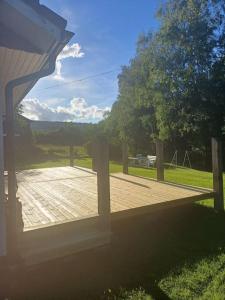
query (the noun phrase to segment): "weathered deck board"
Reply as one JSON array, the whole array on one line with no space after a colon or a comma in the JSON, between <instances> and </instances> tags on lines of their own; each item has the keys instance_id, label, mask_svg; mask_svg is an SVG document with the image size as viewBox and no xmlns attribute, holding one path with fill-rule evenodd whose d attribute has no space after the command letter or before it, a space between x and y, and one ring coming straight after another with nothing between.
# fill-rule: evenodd
<instances>
[{"instance_id":1,"label":"weathered deck board","mask_svg":"<svg viewBox=\"0 0 225 300\"><path fill-rule=\"evenodd\" d=\"M18 195L23 206L23 218L25 226L25 230L72 221L98 215L97 200L97 179L95 173L85 169L68 167L60 167L58 168L52 168L22 171L17 174L18 184ZM193 188L158 182L153 180L118 173L110 177L111 208L112 216L121 214L126 215L135 214L139 209L142 213L146 209L151 209L160 207L169 206L185 203L212 196L211 190Z\"/></svg>"}]
</instances>

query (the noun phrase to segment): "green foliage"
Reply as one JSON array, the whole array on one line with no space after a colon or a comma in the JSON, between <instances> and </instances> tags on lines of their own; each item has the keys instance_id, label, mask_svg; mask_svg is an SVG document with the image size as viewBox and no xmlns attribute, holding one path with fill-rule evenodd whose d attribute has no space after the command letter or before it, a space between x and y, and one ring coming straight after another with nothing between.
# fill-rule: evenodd
<instances>
[{"instance_id":1,"label":"green foliage","mask_svg":"<svg viewBox=\"0 0 225 300\"><path fill-rule=\"evenodd\" d=\"M29 124L29 120L22 116L23 108L21 104L17 106L15 110L15 133L16 137L15 140L15 144L17 149L24 149L25 147L29 148L32 146L33 142L33 137L31 129Z\"/></svg>"},{"instance_id":2,"label":"green foliage","mask_svg":"<svg viewBox=\"0 0 225 300\"><path fill-rule=\"evenodd\" d=\"M96 129L97 125L91 124L84 124L82 127L81 124L71 123L65 123L62 127L56 130L42 131L34 131L33 133L35 141L38 144L46 144L65 145L69 145L71 144L75 146L80 146L86 143L90 140L91 140Z\"/></svg>"},{"instance_id":3,"label":"green foliage","mask_svg":"<svg viewBox=\"0 0 225 300\"><path fill-rule=\"evenodd\" d=\"M199 148L208 147L210 136L219 136L223 134L225 126L225 87L224 83L225 63L225 8L224 1L214 0L168 0L159 10L157 15L161 25L157 32L140 35L137 44L136 56L130 62L129 66L124 66L119 77L119 93L117 101L113 106L111 113L105 121L105 127L112 135L129 141L131 147L144 148L149 147L146 142L157 137L180 145L185 141L188 150L190 145Z\"/></svg>"}]
</instances>

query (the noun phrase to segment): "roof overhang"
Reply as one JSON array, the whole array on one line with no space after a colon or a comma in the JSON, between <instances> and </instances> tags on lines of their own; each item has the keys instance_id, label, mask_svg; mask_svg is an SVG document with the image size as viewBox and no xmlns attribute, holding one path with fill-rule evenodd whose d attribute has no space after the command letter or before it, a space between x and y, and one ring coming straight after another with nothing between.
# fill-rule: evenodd
<instances>
[{"instance_id":1,"label":"roof overhang","mask_svg":"<svg viewBox=\"0 0 225 300\"><path fill-rule=\"evenodd\" d=\"M48 68L48 61L50 56L56 57L73 36L73 33L65 30L67 22L58 15L44 6L39 4L39 1L35 0L1 0L0 4L0 83L4 93L4 91L7 84L11 81L20 77L40 71L44 68ZM13 95L14 105L18 104L33 87L37 80L33 80L16 87ZM3 102L3 111L5 106Z\"/></svg>"}]
</instances>

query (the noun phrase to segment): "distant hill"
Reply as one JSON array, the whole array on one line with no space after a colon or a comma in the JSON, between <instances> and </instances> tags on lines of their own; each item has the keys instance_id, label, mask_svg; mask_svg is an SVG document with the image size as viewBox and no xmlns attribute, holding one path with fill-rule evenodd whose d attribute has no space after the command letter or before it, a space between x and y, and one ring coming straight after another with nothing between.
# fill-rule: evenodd
<instances>
[{"instance_id":1,"label":"distant hill","mask_svg":"<svg viewBox=\"0 0 225 300\"><path fill-rule=\"evenodd\" d=\"M69 122L63 122L55 121L57 122L47 121L37 121L29 120L30 124L30 127L32 131L54 131L59 130L59 129L64 127ZM82 128L91 125L88 123L72 123L75 125Z\"/></svg>"}]
</instances>

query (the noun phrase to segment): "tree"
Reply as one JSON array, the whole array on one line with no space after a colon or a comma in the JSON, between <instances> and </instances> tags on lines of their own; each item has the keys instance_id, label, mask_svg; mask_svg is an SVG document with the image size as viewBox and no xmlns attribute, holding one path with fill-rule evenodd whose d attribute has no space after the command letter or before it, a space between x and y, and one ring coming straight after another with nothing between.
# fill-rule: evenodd
<instances>
[{"instance_id":1,"label":"tree","mask_svg":"<svg viewBox=\"0 0 225 300\"><path fill-rule=\"evenodd\" d=\"M225 62L225 6L224 1L218 0L168 0L159 10L157 15L161 25L158 31L154 34L150 33L141 35L138 41L136 55L130 62L129 66L123 67L119 79L119 93L118 98L105 124L112 124L122 138L127 138L137 144L143 143L143 139L158 137L165 140L170 140L180 144L193 145L201 146L207 144L209 137L213 135L222 135L225 130L225 84L224 80Z\"/></svg>"},{"instance_id":2,"label":"tree","mask_svg":"<svg viewBox=\"0 0 225 300\"><path fill-rule=\"evenodd\" d=\"M29 120L22 115L23 111L23 107L22 104L20 104L16 106L15 111L15 118L14 116L15 122L15 131L16 137L15 142L16 140L16 146L23 147L23 148L28 147L28 148L32 145L33 141L32 131L31 130Z\"/></svg>"}]
</instances>

